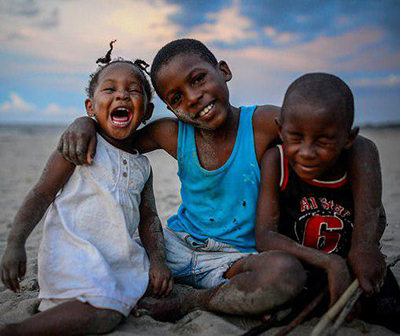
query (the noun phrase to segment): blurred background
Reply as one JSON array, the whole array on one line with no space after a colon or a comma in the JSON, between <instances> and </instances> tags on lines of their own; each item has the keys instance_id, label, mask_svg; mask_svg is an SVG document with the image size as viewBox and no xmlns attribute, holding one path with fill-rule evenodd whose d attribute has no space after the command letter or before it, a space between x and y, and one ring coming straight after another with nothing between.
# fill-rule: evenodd
<instances>
[{"instance_id":1,"label":"blurred background","mask_svg":"<svg viewBox=\"0 0 400 336\"><path fill-rule=\"evenodd\" d=\"M230 83L231 101L233 105L258 104L270 104L281 105L286 88L297 77L307 72L322 71L336 74L346 81L354 92L356 104L356 124L361 125L372 124L376 125L400 123L400 0L362 1L340 0L334 1L298 0L224 0L220 1L188 0L112 0L0 0L0 124L65 124L84 114L85 89L89 76L96 68L95 60L106 53L110 40L117 39L113 55L131 59L142 58L150 64L158 49L175 38L190 37L201 40L215 53L216 57L227 61L234 75ZM155 118L170 114L157 98Z\"/></svg>"}]
</instances>

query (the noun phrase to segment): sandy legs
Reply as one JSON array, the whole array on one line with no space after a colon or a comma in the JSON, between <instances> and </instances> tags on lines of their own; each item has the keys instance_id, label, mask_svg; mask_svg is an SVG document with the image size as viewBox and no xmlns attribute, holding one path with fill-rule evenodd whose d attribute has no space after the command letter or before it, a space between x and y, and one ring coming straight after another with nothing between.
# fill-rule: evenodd
<instances>
[{"instance_id":1,"label":"sandy legs","mask_svg":"<svg viewBox=\"0 0 400 336\"><path fill-rule=\"evenodd\" d=\"M159 320L175 320L193 310L198 309L241 315L258 315L270 312L293 299L301 292L306 280L306 273L298 260L285 252L272 251L250 256L238 261L226 272L226 276L230 281L216 288L203 290L199 290L186 286L176 285L172 294L164 299L144 298L138 302L138 308L147 310L148 314Z\"/></svg>"},{"instance_id":2,"label":"sandy legs","mask_svg":"<svg viewBox=\"0 0 400 336\"><path fill-rule=\"evenodd\" d=\"M61 304L53 308L37 314L17 324L10 324L0 328L0 335L66 335L100 334L104 334L113 330L121 322L122 316L119 312L103 309L99 309L79 301L69 301Z\"/></svg>"}]
</instances>

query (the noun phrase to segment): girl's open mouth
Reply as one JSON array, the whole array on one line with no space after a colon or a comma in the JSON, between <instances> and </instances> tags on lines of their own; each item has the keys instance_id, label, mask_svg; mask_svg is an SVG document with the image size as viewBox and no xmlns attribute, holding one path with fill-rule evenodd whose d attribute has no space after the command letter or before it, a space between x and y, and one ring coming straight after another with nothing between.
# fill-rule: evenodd
<instances>
[{"instance_id":1,"label":"girl's open mouth","mask_svg":"<svg viewBox=\"0 0 400 336\"><path fill-rule=\"evenodd\" d=\"M120 127L125 127L131 122L132 118L132 114L127 108L123 107L119 107L112 111L110 116L112 124L115 126Z\"/></svg>"}]
</instances>

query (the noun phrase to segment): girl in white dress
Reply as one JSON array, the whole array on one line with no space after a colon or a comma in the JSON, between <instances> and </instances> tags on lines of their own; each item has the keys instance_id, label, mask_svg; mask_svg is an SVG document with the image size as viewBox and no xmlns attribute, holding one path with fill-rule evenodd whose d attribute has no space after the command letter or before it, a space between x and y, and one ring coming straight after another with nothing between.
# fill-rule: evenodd
<instances>
[{"instance_id":1,"label":"girl in white dress","mask_svg":"<svg viewBox=\"0 0 400 336\"><path fill-rule=\"evenodd\" d=\"M25 241L49 207L44 223L44 231L38 259L39 269L38 273L41 303L39 308L41 312L18 324L8 325L0 330L0 334L69 334L99 334L109 332L117 326L123 316L127 316L146 291L153 296L166 296L172 291L173 283L172 276L165 262L164 240L160 221L157 214L153 193L151 167L148 159L132 149L131 141L138 126L151 117L153 106L151 102L151 88L144 73L143 61L132 62L120 59L111 62L108 56L108 63L97 70L91 77L88 89L88 98L85 102L88 115L96 118L98 125L97 155L90 166L76 166L69 162L57 151L52 154L39 181L25 199L15 218L8 240L1 267L2 282L13 291L19 291L19 282L26 272ZM141 242L132 237L138 229Z\"/></svg>"}]
</instances>

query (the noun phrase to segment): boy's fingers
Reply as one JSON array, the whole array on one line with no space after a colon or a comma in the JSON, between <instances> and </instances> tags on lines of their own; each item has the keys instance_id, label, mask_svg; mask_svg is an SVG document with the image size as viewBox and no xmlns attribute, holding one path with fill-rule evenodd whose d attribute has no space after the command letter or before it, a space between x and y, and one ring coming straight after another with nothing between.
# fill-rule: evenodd
<instances>
[{"instance_id":1,"label":"boy's fingers","mask_svg":"<svg viewBox=\"0 0 400 336\"><path fill-rule=\"evenodd\" d=\"M24 275L25 277L26 271L26 262L21 262L19 266L19 273L18 275L20 279L23 279Z\"/></svg>"},{"instance_id":2,"label":"boy's fingers","mask_svg":"<svg viewBox=\"0 0 400 336\"><path fill-rule=\"evenodd\" d=\"M174 283L173 279L169 279L168 284L167 291L166 289L165 296L167 296L172 292Z\"/></svg>"},{"instance_id":3,"label":"boy's fingers","mask_svg":"<svg viewBox=\"0 0 400 336\"><path fill-rule=\"evenodd\" d=\"M360 277L362 278L359 278L360 285L362 289L363 289L367 296L369 296L373 294L374 293L374 289L370 281L367 281L364 277Z\"/></svg>"},{"instance_id":4,"label":"boy's fingers","mask_svg":"<svg viewBox=\"0 0 400 336\"><path fill-rule=\"evenodd\" d=\"M58 142L57 146L57 150L61 153L63 153L63 137L62 135Z\"/></svg>"},{"instance_id":5,"label":"boy's fingers","mask_svg":"<svg viewBox=\"0 0 400 336\"><path fill-rule=\"evenodd\" d=\"M69 149L69 157L70 161L76 165L80 164L79 163L75 146L75 142L70 141L68 145Z\"/></svg>"},{"instance_id":6,"label":"boy's fingers","mask_svg":"<svg viewBox=\"0 0 400 336\"><path fill-rule=\"evenodd\" d=\"M14 288L14 284L11 280L8 269L4 267L2 273L2 280L6 287L15 292L16 290L15 286Z\"/></svg>"},{"instance_id":7,"label":"boy's fingers","mask_svg":"<svg viewBox=\"0 0 400 336\"><path fill-rule=\"evenodd\" d=\"M18 267L12 267L9 271L9 281L12 286L13 290L16 291L20 289L18 278Z\"/></svg>"},{"instance_id":8,"label":"boy's fingers","mask_svg":"<svg viewBox=\"0 0 400 336\"><path fill-rule=\"evenodd\" d=\"M97 139L96 137L92 137L90 140L88 147L87 158L88 165L92 163L92 158L95 156L96 152Z\"/></svg>"},{"instance_id":9,"label":"boy's fingers","mask_svg":"<svg viewBox=\"0 0 400 336\"><path fill-rule=\"evenodd\" d=\"M88 146L89 138L86 136L80 136L76 141L76 147L77 159L80 165L81 164L86 164L87 162L87 158Z\"/></svg>"},{"instance_id":10,"label":"boy's fingers","mask_svg":"<svg viewBox=\"0 0 400 336\"><path fill-rule=\"evenodd\" d=\"M156 276L153 281L153 296L158 296L160 292L160 289L161 285L159 280Z\"/></svg>"},{"instance_id":11,"label":"boy's fingers","mask_svg":"<svg viewBox=\"0 0 400 336\"><path fill-rule=\"evenodd\" d=\"M168 280L165 278L164 278L161 284L161 287L159 293L160 296L165 296L165 293L167 289L168 285Z\"/></svg>"}]
</instances>

